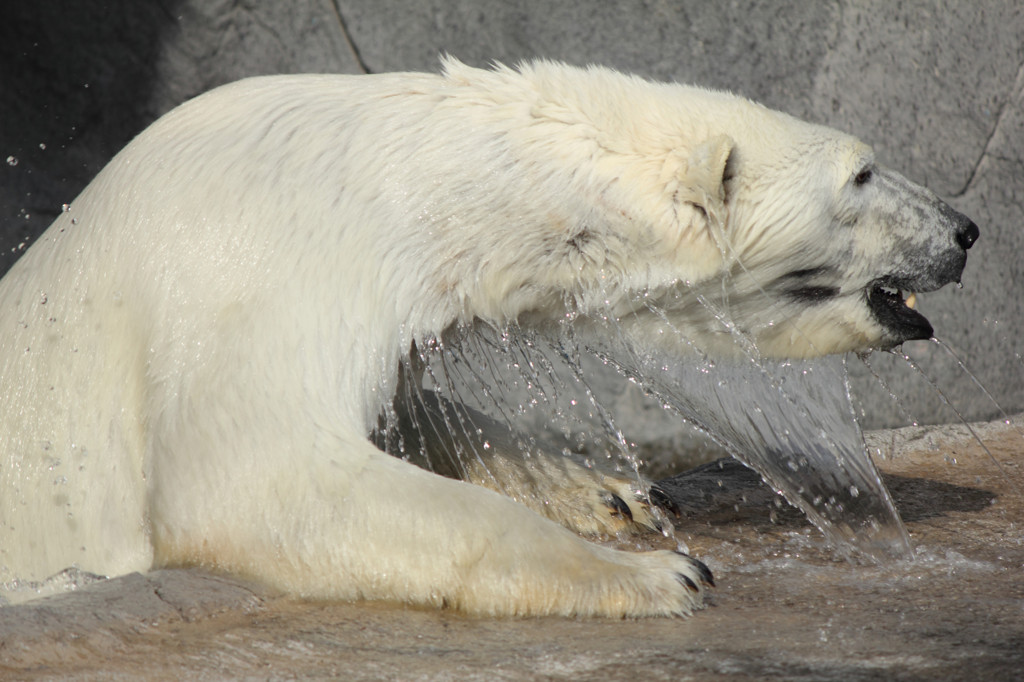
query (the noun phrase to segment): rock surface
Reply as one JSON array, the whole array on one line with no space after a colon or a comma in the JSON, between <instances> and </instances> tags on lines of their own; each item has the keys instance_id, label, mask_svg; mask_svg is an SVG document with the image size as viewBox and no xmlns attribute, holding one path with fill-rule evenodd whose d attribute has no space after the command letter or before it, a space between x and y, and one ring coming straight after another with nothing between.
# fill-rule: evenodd
<instances>
[{"instance_id":1,"label":"rock surface","mask_svg":"<svg viewBox=\"0 0 1024 682\"><path fill-rule=\"evenodd\" d=\"M166 570L91 584L74 592L0 609L0 679L205 679L492 680L500 679L693 680L1016 680L1024 666L1024 459L1024 421L1009 426L1001 423L974 425L984 448L965 427L915 428L873 433L869 441L911 533L917 558L882 565L847 563L821 542L820 535L745 469L723 459L667 483L681 509L678 534L713 569L718 586L707 609L687 619L616 621L593 619L476 619L455 613L372 603L310 603L283 597L251 584L197 570Z\"/></svg>"}]
</instances>

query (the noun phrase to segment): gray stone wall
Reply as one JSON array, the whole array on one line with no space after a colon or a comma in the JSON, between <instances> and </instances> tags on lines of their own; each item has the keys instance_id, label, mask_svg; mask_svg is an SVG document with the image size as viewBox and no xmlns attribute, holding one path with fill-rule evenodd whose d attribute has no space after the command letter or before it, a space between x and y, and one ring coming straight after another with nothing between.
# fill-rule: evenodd
<instances>
[{"instance_id":1,"label":"gray stone wall","mask_svg":"<svg viewBox=\"0 0 1024 682\"><path fill-rule=\"evenodd\" d=\"M694 0L622 0L614 2L540 2L536 0L170 0L140 2L136 0L5 2L0 10L0 168L0 272L6 268L121 146L162 112L206 89L244 76L277 72L436 70L438 53L447 52L475 65L545 56L578 64L599 63L651 77L733 90L798 116L853 132L875 146L880 160L936 191L978 222L983 236L972 252L963 287L921 297L921 307L942 337L1007 412L1024 410L1024 275L1021 257L1024 229L1024 10L1018 2L803 1L710 3ZM872 368L888 380L884 390L855 358L850 364L869 426L957 420L931 382L968 418L996 417L998 409L939 345L919 342L906 347L928 379L895 356L872 356Z\"/></svg>"}]
</instances>

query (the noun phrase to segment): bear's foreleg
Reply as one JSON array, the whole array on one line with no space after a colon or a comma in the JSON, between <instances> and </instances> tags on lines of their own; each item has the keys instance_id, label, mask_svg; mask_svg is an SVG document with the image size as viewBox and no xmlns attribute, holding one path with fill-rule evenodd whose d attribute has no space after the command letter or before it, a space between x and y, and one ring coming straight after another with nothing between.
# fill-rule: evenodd
<instances>
[{"instance_id":1,"label":"bear's foreleg","mask_svg":"<svg viewBox=\"0 0 1024 682\"><path fill-rule=\"evenodd\" d=\"M249 482L247 491L224 489L197 491L190 509L155 509L153 526L158 565L201 564L256 578L291 593L316 598L375 599L451 607L470 613L492 615L592 615L611 616L684 615L699 607L712 576L701 563L675 551L628 553L594 545L506 497L480 487L439 476L387 455L365 441L348 443L351 450L338 460L324 459L302 470Z\"/></svg>"}]
</instances>

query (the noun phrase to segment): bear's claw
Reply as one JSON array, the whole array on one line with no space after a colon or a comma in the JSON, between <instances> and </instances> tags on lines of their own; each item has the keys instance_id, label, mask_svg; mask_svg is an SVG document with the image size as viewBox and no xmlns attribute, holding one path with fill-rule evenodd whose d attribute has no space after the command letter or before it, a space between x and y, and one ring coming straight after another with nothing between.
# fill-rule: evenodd
<instances>
[{"instance_id":1,"label":"bear's claw","mask_svg":"<svg viewBox=\"0 0 1024 682\"><path fill-rule=\"evenodd\" d=\"M677 504L665 490L655 483L651 485L648 494L650 503L676 517L681 516L681 510Z\"/></svg>"},{"instance_id":2,"label":"bear's claw","mask_svg":"<svg viewBox=\"0 0 1024 682\"><path fill-rule=\"evenodd\" d=\"M609 510L612 517L620 518L625 521L631 523L635 520L628 504L623 499L614 493L610 492L606 492L603 497L603 501L605 505Z\"/></svg>"},{"instance_id":3,"label":"bear's claw","mask_svg":"<svg viewBox=\"0 0 1024 682\"><path fill-rule=\"evenodd\" d=\"M676 574L679 581L690 591L695 594L699 594L700 590L696 584L687 576L683 574Z\"/></svg>"},{"instance_id":4,"label":"bear's claw","mask_svg":"<svg viewBox=\"0 0 1024 682\"><path fill-rule=\"evenodd\" d=\"M702 562L683 552L676 551L676 553L686 558L691 564L694 569L698 572L700 581L703 584L709 587L715 587L713 576L709 568Z\"/></svg>"}]
</instances>

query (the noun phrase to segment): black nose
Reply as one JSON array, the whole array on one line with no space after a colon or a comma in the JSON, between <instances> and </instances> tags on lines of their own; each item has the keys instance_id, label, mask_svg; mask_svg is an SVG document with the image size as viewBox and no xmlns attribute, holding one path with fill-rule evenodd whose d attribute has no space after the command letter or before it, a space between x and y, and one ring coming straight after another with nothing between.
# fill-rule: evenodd
<instances>
[{"instance_id":1,"label":"black nose","mask_svg":"<svg viewBox=\"0 0 1024 682\"><path fill-rule=\"evenodd\" d=\"M970 249L977 240L980 234L979 229L975 223L969 219L965 219L965 223L961 225L956 235L956 242L964 249Z\"/></svg>"}]
</instances>

